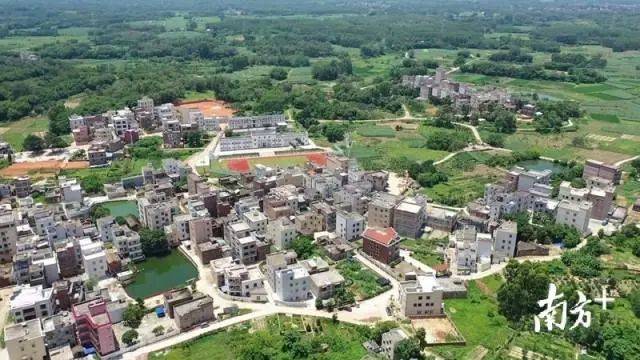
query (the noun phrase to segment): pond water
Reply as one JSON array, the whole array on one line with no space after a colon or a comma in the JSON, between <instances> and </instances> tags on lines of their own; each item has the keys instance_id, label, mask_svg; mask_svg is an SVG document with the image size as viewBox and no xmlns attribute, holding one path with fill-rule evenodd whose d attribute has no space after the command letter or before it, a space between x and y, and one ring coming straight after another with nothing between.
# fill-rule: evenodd
<instances>
[{"instance_id":1,"label":"pond water","mask_svg":"<svg viewBox=\"0 0 640 360\"><path fill-rule=\"evenodd\" d=\"M118 201L114 201L102 203L102 206L110 210L111 216L115 217L120 216L127 217L125 216L132 215L138 217L139 215L137 203L135 200L120 200Z\"/></svg>"},{"instance_id":2,"label":"pond water","mask_svg":"<svg viewBox=\"0 0 640 360\"><path fill-rule=\"evenodd\" d=\"M560 172L564 169L564 165L554 163L551 161L539 159L537 160L528 160L517 163L517 165L522 167L528 170L542 171L548 169L549 169L554 173Z\"/></svg>"},{"instance_id":3,"label":"pond water","mask_svg":"<svg viewBox=\"0 0 640 360\"><path fill-rule=\"evenodd\" d=\"M170 254L162 257L150 257L141 262L136 264L138 270L132 283L125 287L126 292L133 298L145 298L153 296L174 288L184 286L188 281L197 277L198 272L195 266L181 253L177 250L173 250Z\"/></svg>"}]
</instances>

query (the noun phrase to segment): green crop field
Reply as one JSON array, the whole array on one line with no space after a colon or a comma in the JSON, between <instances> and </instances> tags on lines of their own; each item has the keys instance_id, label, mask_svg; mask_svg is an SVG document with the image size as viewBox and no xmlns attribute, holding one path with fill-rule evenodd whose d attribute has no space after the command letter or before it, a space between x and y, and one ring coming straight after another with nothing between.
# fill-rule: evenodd
<instances>
[{"instance_id":1,"label":"green crop field","mask_svg":"<svg viewBox=\"0 0 640 360\"><path fill-rule=\"evenodd\" d=\"M29 117L18 121L1 124L3 125L0 129L0 138L10 144L15 151L22 151L23 147L23 142L27 135L32 134L39 134L46 131L48 128L48 120L43 117Z\"/></svg>"}]
</instances>

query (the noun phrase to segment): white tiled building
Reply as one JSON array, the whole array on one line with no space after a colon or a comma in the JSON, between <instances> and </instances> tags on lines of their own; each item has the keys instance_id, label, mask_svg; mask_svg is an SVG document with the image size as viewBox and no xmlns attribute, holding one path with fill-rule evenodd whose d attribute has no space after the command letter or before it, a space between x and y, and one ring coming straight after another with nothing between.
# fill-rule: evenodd
<instances>
[{"instance_id":1,"label":"white tiled building","mask_svg":"<svg viewBox=\"0 0 640 360\"><path fill-rule=\"evenodd\" d=\"M338 211L336 214L336 234L342 239L348 241L356 240L361 235L364 230L364 217L358 213L352 212L351 213L342 211Z\"/></svg>"},{"instance_id":2,"label":"white tiled building","mask_svg":"<svg viewBox=\"0 0 640 360\"><path fill-rule=\"evenodd\" d=\"M79 241L81 257L84 271L87 277L91 279L101 280L107 276L107 262L106 253L103 246L103 243L99 241L94 242L89 238L84 238Z\"/></svg>"},{"instance_id":3,"label":"white tiled building","mask_svg":"<svg viewBox=\"0 0 640 360\"><path fill-rule=\"evenodd\" d=\"M442 303L443 295L443 288L437 282L435 274L417 275L416 280L401 282L399 289L399 297L400 309L403 315L407 317L420 317L439 316L444 314Z\"/></svg>"},{"instance_id":4,"label":"white tiled building","mask_svg":"<svg viewBox=\"0 0 640 360\"><path fill-rule=\"evenodd\" d=\"M28 286L17 287L10 299L10 313L13 317L16 323L20 323L26 321L34 319L47 317L53 314L54 308L53 288L44 289L42 285L32 286L34 287Z\"/></svg>"},{"instance_id":5,"label":"white tiled building","mask_svg":"<svg viewBox=\"0 0 640 360\"><path fill-rule=\"evenodd\" d=\"M583 201L575 202L577 201L563 200L558 204L556 216L556 223L568 225L575 228L583 234L589 233L589 221L591 217L592 207L593 207L591 202Z\"/></svg>"},{"instance_id":6,"label":"white tiled building","mask_svg":"<svg viewBox=\"0 0 640 360\"><path fill-rule=\"evenodd\" d=\"M291 265L284 269L275 272L275 291L280 300L285 301L303 301L311 298L312 297L310 276L307 270L303 267L299 265Z\"/></svg>"},{"instance_id":7,"label":"white tiled building","mask_svg":"<svg viewBox=\"0 0 640 360\"><path fill-rule=\"evenodd\" d=\"M295 224L285 218L280 218L276 220L271 222L267 226L266 240L271 243L277 248L281 250L286 249L290 247L291 243L296 237L297 233Z\"/></svg>"}]
</instances>

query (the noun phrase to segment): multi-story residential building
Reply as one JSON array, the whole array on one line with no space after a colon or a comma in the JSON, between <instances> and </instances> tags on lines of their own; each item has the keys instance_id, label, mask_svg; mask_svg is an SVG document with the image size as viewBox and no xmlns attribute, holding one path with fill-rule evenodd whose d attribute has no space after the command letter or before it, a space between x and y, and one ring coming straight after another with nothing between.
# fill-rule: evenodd
<instances>
[{"instance_id":1,"label":"multi-story residential building","mask_svg":"<svg viewBox=\"0 0 640 360\"><path fill-rule=\"evenodd\" d=\"M9 360L43 360L47 355L43 331L42 331L40 319L35 319L28 321L8 326L4 330L4 340Z\"/></svg>"},{"instance_id":2,"label":"multi-story residential building","mask_svg":"<svg viewBox=\"0 0 640 360\"><path fill-rule=\"evenodd\" d=\"M614 165L607 164L600 161L592 160L586 160L583 171L583 178L589 182L594 182L598 183L602 187L604 185L611 184L615 185L620 183L621 177L622 172L620 168Z\"/></svg>"},{"instance_id":3,"label":"multi-story residential building","mask_svg":"<svg viewBox=\"0 0 640 360\"><path fill-rule=\"evenodd\" d=\"M277 271L285 269L289 266L295 264L297 259L297 254L293 251L281 251L273 253L266 255L266 265L267 279L272 288L275 288L275 275Z\"/></svg>"},{"instance_id":4,"label":"multi-story residential building","mask_svg":"<svg viewBox=\"0 0 640 360\"><path fill-rule=\"evenodd\" d=\"M396 328L382 334L381 342L380 346L381 354L388 360L395 360L395 350L397 345L402 341L409 338L407 334L400 328Z\"/></svg>"},{"instance_id":5,"label":"multi-story residential building","mask_svg":"<svg viewBox=\"0 0 640 360\"><path fill-rule=\"evenodd\" d=\"M75 322L70 312L64 311L47 318L42 319L42 326L45 337L45 343L47 348L51 349L67 345L76 346L76 333Z\"/></svg>"},{"instance_id":6,"label":"multi-story residential building","mask_svg":"<svg viewBox=\"0 0 640 360\"><path fill-rule=\"evenodd\" d=\"M263 200L263 204L264 214L271 220L294 215L298 209L298 198L297 189L292 185L286 185L277 187L270 190L269 194L266 195Z\"/></svg>"},{"instance_id":7,"label":"multi-story residential building","mask_svg":"<svg viewBox=\"0 0 640 360\"><path fill-rule=\"evenodd\" d=\"M159 192L147 192L144 197L138 199L138 207L141 224L153 230L162 230L166 225L170 225L172 222L172 205L168 198L167 200L166 194Z\"/></svg>"},{"instance_id":8,"label":"multi-story residential building","mask_svg":"<svg viewBox=\"0 0 640 360\"><path fill-rule=\"evenodd\" d=\"M102 241L93 242L90 238L84 238L79 241L80 251L80 256L81 254L83 268L87 278L99 280L105 278L107 275L107 258Z\"/></svg>"},{"instance_id":9,"label":"multi-story residential building","mask_svg":"<svg viewBox=\"0 0 640 360\"><path fill-rule=\"evenodd\" d=\"M15 216L11 213L6 213L1 215L0 216L0 262L5 263L12 261L13 257L16 252L16 244L18 240L18 234L16 224Z\"/></svg>"},{"instance_id":10,"label":"multi-story residential building","mask_svg":"<svg viewBox=\"0 0 640 360\"><path fill-rule=\"evenodd\" d=\"M225 257L211 262L214 278L219 289L223 292L231 296L248 297L256 298L257 297L264 297L266 293L264 289L264 282L262 277L257 270L252 271L244 265L235 263L231 257Z\"/></svg>"},{"instance_id":11,"label":"multi-story residential building","mask_svg":"<svg viewBox=\"0 0 640 360\"><path fill-rule=\"evenodd\" d=\"M13 185L14 184L15 193L18 198L22 198L26 197L30 195L32 190L31 184L31 180L29 176L26 175L24 176L15 177Z\"/></svg>"},{"instance_id":12,"label":"multi-story residential building","mask_svg":"<svg viewBox=\"0 0 640 360\"><path fill-rule=\"evenodd\" d=\"M44 289L42 285L30 286L26 285L17 287L10 299L9 311L17 324L28 320L44 318L53 314L54 308L53 288Z\"/></svg>"},{"instance_id":13,"label":"multi-story residential building","mask_svg":"<svg viewBox=\"0 0 640 360\"><path fill-rule=\"evenodd\" d=\"M327 231L335 231L336 223L336 209L324 201L312 203L309 207L311 211L316 213L320 215L322 219L322 230Z\"/></svg>"},{"instance_id":14,"label":"multi-story residential building","mask_svg":"<svg viewBox=\"0 0 640 360\"><path fill-rule=\"evenodd\" d=\"M615 187L611 185L607 185L604 187L593 186L589 188L573 188L569 181L563 181L559 187L558 199L579 202L589 201L593 204L591 218L600 220L604 220L608 217L609 213L613 206L613 199L615 192Z\"/></svg>"},{"instance_id":15,"label":"multi-story residential building","mask_svg":"<svg viewBox=\"0 0 640 360\"><path fill-rule=\"evenodd\" d=\"M323 299L328 299L332 297L335 293L336 289L344 284L345 279L337 270L331 269L331 270L319 272L310 275L311 285L311 291L316 298Z\"/></svg>"},{"instance_id":16,"label":"multi-story residential building","mask_svg":"<svg viewBox=\"0 0 640 360\"><path fill-rule=\"evenodd\" d=\"M391 227L383 229L377 228L372 228L368 227L362 234L363 240L363 252L375 259L385 264L391 264L399 258L399 250L400 238L395 229Z\"/></svg>"},{"instance_id":17,"label":"multi-story residential building","mask_svg":"<svg viewBox=\"0 0 640 360\"><path fill-rule=\"evenodd\" d=\"M281 301L301 301L309 299L312 297L310 276L307 270L303 267L299 265L290 265L287 268L275 271L275 285L274 290Z\"/></svg>"},{"instance_id":18,"label":"multi-story residential building","mask_svg":"<svg viewBox=\"0 0 640 360\"><path fill-rule=\"evenodd\" d=\"M114 128L118 136L122 135L126 130L134 129L138 129L138 124L135 118L134 114L129 108L125 108L114 112L108 112L106 116L109 121L109 125Z\"/></svg>"},{"instance_id":19,"label":"multi-story residential building","mask_svg":"<svg viewBox=\"0 0 640 360\"><path fill-rule=\"evenodd\" d=\"M69 118L69 123L71 131L87 125L85 118L76 114L72 114Z\"/></svg>"},{"instance_id":20,"label":"multi-story residential building","mask_svg":"<svg viewBox=\"0 0 640 360\"><path fill-rule=\"evenodd\" d=\"M82 202L83 198L83 194L81 186L76 179L72 179L66 180L66 179L60 182L61 198L63 202Z\"/></svg>"},{"instance_id":21,"label":"multi-story residential building","mask_svg":"<svg viewBox=\"0 0 640 360\"><path fill-rule=\"evenodd\" d=\"M266 255L268 252L268 244L258 239L255 234L246 222L240 221L241 222L230 223L225 226L225 239L230 245L233 257L238 260L243 264L252 264L258 261L264 260Z\"/></svg>"},{"instance_id":22,"label":"multi-story residential building","mask_svg":"<svg viewBox=\"0 0 640 360\"><path fill-rule=\"evenodd\" d=\"M368 204L367 219L367 224L371 227L379 227L384 228L394 226L393 222L394 210L400 199L399 197L388 193L379 192L374 195L372 201Z\"/></svg>"},{"instance_id":23,"label":"multi-story residential building","mask_svg":"<svg viewBox=\"0 0 640 360\"><path fill-rule=\"evenodd\" d=\"M289 248L292 242L296 237L297 233L296 229L296 225L286 218L279 218L279 219L269 222L267 226L266 241L272 243L276 248L280 250L284 250Z\"/></svg>"},{"instance_id":24,"label":"multi-story residential building","mask_svg":"<svg viewBox=\"0 0 640 360\"><path fill-rule=\"evenodd\" d=\"M100 166L108 164L109 157L105 148L101 146L91 146L87 151L87 155L90 166Z\"/></svg>"},{"instance_id":25,"label":"multi-story residential building","mask_svg":"<svg viewBox=\"0 0 640 360\"><path fill-rule=\"evenodd\" d=\"M494 244L493 246L494 250L493 263L500 262L515 257L517 246L517 222L505 221L499 227L494 230Z\"/></svg>"},{"instance_id":26,"label":"multi-story residential building","mask_svg":"<svg viewBox=\"0 0 640 360\"><path fill-rule=\"evenodd\" d=\"M174 311L174 320L177 328L183 331L199 324L214 320L215 319L214 312L213 299L207 295L199 295L194 297L191 301L175 306Z\"/></svg>"},{"instance_id":27,"label":"multi-story residential building","mask_svg":"<svg viewBox=\"0 0 640 360\"><path fill-rule=\"evenodd\" d=\"M105 355L113 352L117 349L117 345L113 330L111 317L107 309L107 303L101 299L75 304L72 308L73 317L76 323L77 338L79 345L93 347L101 355Z\"/></svg>"},{"instance_id":28,"label":"multi-story residential building","mask_svg":"<svg viewBox=\"0 0 640 360\"><path fill-rule=\"evenodd\" d=\"M403 315L407 317L419 317L442 316L444 312L442 300L443 300L443 289L438 283L434 273L427 275L418 275L415 280L407 281L400 283L398 300L400 305L400 310Z\"/></svg>"},{"instance_id":29,"label":"multi-story residential building","mask_svg":"<svg viewBox=\"0 0 640 360\"><path fill-rule=\"evenodd\" d=\"M196 254L200 260L202 264L207 264L213 260L219 259L231 255L231 249L223 239L219 238L213 238L206 242L199 243L195 246L194 250Z\"/></svg>"},{"instance_id":30,"label":"multi-story residential building","mask_svg":"<svg viewBox=\"0 0 640 360\"><path fill-rule=\"evenodd\" d=\"M114 217L110 216L99 218L96 221L96 226L101 240L105 243L109 243L113 241L113 236L111 230L112 226L116 223Z\"/></svg>"},{"instance_id":31,"label":"multi-story residential building","mask_svg":"<svg viewBox=\"0 0 640 360\"><path fill-rule=\"evenodd\" d=\"M140 237L138 233L129 229L129 227L125 225L118 225L116 224L111 227L111 232L113 240L113 244L118 253L122 257L127 257L133 261L140 261L144 260L145 256L143 252Z\"/></svg>"},{"instance_id":32,"label":"multi-story residential building","mask_svg":"<svg viewBox=\"0 0 640 360\"><path fill-rule=\"evenodd\" d=\"M191 219L188 223L188 233L192 246L209 241L213 235L213 219L210 217L203 217L201 218Z\"/></svg>"},{"instance_id":33,"label":"multi-story residential building","mask_svg":"<svg viewBox=\"0 0 640 360\"><path fill-rule=\"evenodd\" d=\"M395 207L393 217L393 227L399 235L413 238L417 238L421 235L425 222L425 203L414 199L407 198L402 201Z\"/></svg>"},{"instance_id":34,"label":"multi-story residential building","mask_svg":"<svg viewBox=\"0 0 640 360\"><path fill-rule=\"evenodd\" d=\"M566 200L561 200L557 208L556 219L556 223L568 225L574 227L583 234L587 234L590 232L589 227L589 220L590 220L593 207L592 203L587 201L580 201L578 202Z\"/></svg>"},{"instance_id":35,"label":"multi-story residential building","mask_svg":"<svg viewBox=\"0 0 640 360\"><path fill-rule=\"evenodd\" d=\"M309 211L304 213L296 215L295 219L295 223L296 231L302 234L307 235L311 235L316 232L323 231L323 217L316 212Z\"/></svg>"},{"instance_id":36,"label":"multi-story residential building","mask_svg":"<svg viewBox=\"0 0 640 360\"><path fill-rule=\"evenodd\" d=\"M352 212L338 211L336 214L336 234L342 239L348 241L352 241L358 239L362 233L364 229L365 224L364 217L358 213Z\"/></svg>"},{"instance_id":37,"label":"multi-story residential building","mask_svg":"<svg viewBox=\"0 0 640 360\"><path fill-rule=\"evenodd\" d=\"M56 259L57 257L60 276L64 278L73 276L77 275L80 271L80 263L78 259L78 252L79 250L74 241L69 240L55 244L55 247Z\"/></svg>"},{"instance_id":38,"label":"multi-story residential building","mask_svg":"<svg viewBox=\"0 0 640 360\"><path fill-rule=\"evenodd\" d=\"M261 212L257 210L251 210L253 211L246 212L242 214L243 220L248 224L252 231L262 234L266 232L268 222L268 218Z\"/></svg>"}]
</instances>

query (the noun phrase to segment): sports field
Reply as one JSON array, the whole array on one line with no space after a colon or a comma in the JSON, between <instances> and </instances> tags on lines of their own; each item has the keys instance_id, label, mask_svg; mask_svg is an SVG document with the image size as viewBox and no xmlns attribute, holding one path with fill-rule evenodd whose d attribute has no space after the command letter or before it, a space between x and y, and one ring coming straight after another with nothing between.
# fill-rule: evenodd
<instances>
[{"instance_id":1,"label":"sports field","mask_svg":"<svg viewBox=\"0 0 640 360\"><path fill-rule=\"evenodd\" d=\"M235 112L233 108L227 103L223 101L219 100L197 100L195 101L186 101L181 103L176 106L180 109L190 109L195 108L202 112L205 117L231 117Z\"/></svg>"}]
</instances>

